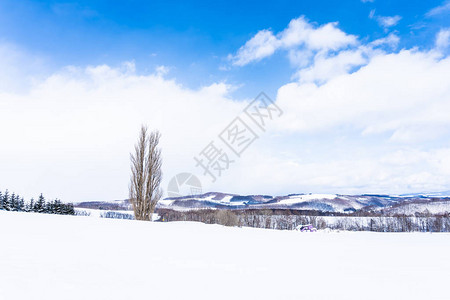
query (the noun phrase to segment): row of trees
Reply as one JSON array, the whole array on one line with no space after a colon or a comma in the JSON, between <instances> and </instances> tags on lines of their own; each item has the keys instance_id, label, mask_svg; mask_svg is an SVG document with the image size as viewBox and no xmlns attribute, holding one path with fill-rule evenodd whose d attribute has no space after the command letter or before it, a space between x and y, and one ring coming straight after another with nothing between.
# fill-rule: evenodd
<instances>
[{"instance_id":1,"label":"row of trees","mask_svg":"<svg viewBox=\"0 0 450 300\"><path fill-rule=\"evenodd\" d=\"M429 216L407 216L403 215L389 216L367 217L331 216L318 216L308 215L288 214L284 211L272 210L267 209L263 210L214 210L210 209L185 211L181 212L168 209L160 209L156 212L161 216L161 221L196 221L211 224L219 224L227 226L251 227L284 230L293 230L299 225L311 224L318 229L324 229L358 231L397 232L450 232L450 215L446 214Z\"/></svg>"},{"instance_id":2,"label":"row of trees","mask_svg":"<svg viewBox=\"0 0 450 300\"><path fill-rule=\"evenodd\" d=\"M104 213L99 214L101 218L124 219L133 220L135 219L133 215L128 213L124 213L112 211L108 211Z\"/></svg>"},{"instance_id":3,"label":"row of trees","mask_svg":"<svg viewBox=\"0 0 450 300\"><path fill-rule=\"evenodd\" d=\"M46 201L45 197L41 194L36 201L32 198L29 202L25 202L24 198L14 193L10 194L7 189L3 194L0 190L0 210L13 211L32 212L43 213L56 214L75 215L74 205L70 203L69 204L63 203L60 200L56 199L52 201Z\"/></svg>"}]
</instances>

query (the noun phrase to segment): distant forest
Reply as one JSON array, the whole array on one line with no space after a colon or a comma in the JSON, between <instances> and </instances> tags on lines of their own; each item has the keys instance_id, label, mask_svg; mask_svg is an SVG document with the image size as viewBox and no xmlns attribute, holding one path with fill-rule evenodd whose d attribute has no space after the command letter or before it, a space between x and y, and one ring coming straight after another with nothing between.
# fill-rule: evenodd
<instances>
[{"instance_id":1,"label":"distant forest","mask_svg":"<svg viewBox=\"0 0 450 300\"><path fill-rule=\"evenodd\" d=\"M46 200L42 193L37 200L31 199L30 201L26 202L23 197L21 197L14 193L10 193L7 189L4 193L0 192L0 210L26 212L46 213L50 214L73 215L75 214L74 206L70 203L64 203L60 200L56 199L52 201L46 201Z\"/></svg>"}]
</instances>

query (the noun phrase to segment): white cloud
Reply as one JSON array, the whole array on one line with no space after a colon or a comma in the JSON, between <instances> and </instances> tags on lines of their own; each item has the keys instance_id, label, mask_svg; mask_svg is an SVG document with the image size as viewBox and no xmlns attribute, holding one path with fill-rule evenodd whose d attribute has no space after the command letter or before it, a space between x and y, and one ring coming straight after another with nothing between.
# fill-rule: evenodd
<instances>
[{"instance_id":1,"label":"white cloud","mask_svg":"<svg viewBox=\"0 0 450 300\"><path fill-rule=\"evenodd\" d=\"M416 191L449 189L447 178L450 149L444 147L416 150L414 146L423 141L447 136L449 103L449 59L440 59L431 53L404 51L397 54L376 53L364 67L351 74L338 73L321 86L310 83L290 83L280 88L276 101L285 113L258 141L213 185L207 177L200 176L205 189L247 194L257 193L280 194L299 192L378 193L399 193ZM69 67L36 84L25 94L0 92L0 134L6 143L0 148L1 180L2 186L28 196L43 192L50 197L60 197L65 201L107 200L127 197L127 188L129 172L129 156L140 124L144 123L161 131L164 160L164 189L170 178L179 172L192 172L201 176L201 170L195 167L193 159L243 108L247 102L238 102L229 98L230 85L218 83L196 90L190 90L158 73L147 75L136 74L133 63L125 63L121 68L113 68L105 65L84 68ZM341 137L347 134L341 128L350 128L356 137L347 141ZM356 55L346 51L341 52L342 57Z\"/></svg>"},{"instance_id":2,"label":"white cloud","mask_svg":"<svg viewBox=\"0 0 450 300\"><path fill-rule=\"evenodd\" d=\"M163 76L169 73L170 69L169 67L162 65L155 68L157 69L155 70L157 75L162 76Z\"/></svg>"},{"instance_id":3,"label":"white cloud","mask_svg":"<svg viewBox=\"0 0 450 300\"><path fill-rule=\"evenodd\" d=\"M235 56L228 56L234 65L242 66L252 62L258 61L273 54L278 49L288 50L288 57L291 64L299 69L293 77L301 82L317 82L322 83L336 76L350 72L367 63L370 57L379 52L381 48L388 47L395 50L400 40L398 36L393 33L364 45L360 43L355 35L348 34L339 29L337 21L317 26L306 20L303 16L290 21L287 28L275 35L272 31L262 30L239 49Z\"/></svg>"},{"instance_id":4,"label":"white cloud","mask_svg":"<svg viewBox=\"0 0 450 300\"><path fill-rule=\"evenodd\" d=\"M357 38L353 35L349 35L337 28L338 24L337 22L333 22L325 24L316 28L303 17L299 17L299 18L291 20L287 28L278 34L278 38L283 48L289 48L301 45L303 45L307 48L313 50L337 50L345 47L349 45L353 45L357 43Z\"/></svg>"},{"instance_id":5,"label":"white cloud","mask_svg":"<svg viewBox=\"0 0 450 300\"><path fill-rule=\"evenodd\" d=\"M450 108L450 58L441 59L435 52L424 52L404 50L396 54L375 53L364 67L351 74L339 68L345 68L348 62L358 62L361 58L357 52L350 53L344 52L332 59L317 62L314 66L325 75L332 73L327 82L320 86L312 83L291 83L279 88L277 102L286 112L281 124L281 128L304 132L331 130L336 127L349 126L364 135L389 134L391 141L406 142L413 142L436 138L432 133L447 134L450 129L450 121L444 115ZM311 68L300 71L310 72Z\"/></svg>"},{"instance_id":6,"label":"white cloud","mask_svg":"<svg viewBox=\"0 0 450 300\"><path fill-rule=\"evenodd\" d=\"M234 186L236 191L247 193L286 194L300 191L351 194L365 193L398 194L411 192L438 191L448 190L448 179L450 167L450 148L440 148L429 151L421 151L413 148L391 149L383 145L369 145L362 147L353 143L347 146L342 142L336 143L335 139L329 138L328 143L322 143L318 145L311 145L300 136L301 141L289 149L296 155L292 157L287 157L279 152L272 153L264 150L255 151L253 147L241 161L240 169L232 169L233 176L222 179L223 187ZM248 176L250 169L251 170L251 181Z\"/></svg>"},{"instance_id":7,"label":"white cloud","mask_svg":"<svg viewBox=\"0 0 450 300\"><path fill-rule=\"evenodd\" d=\"M314 64L307 68L301 68L293 78L298 78L300 82L312 82L317 81L321 83L328 81L330 79L343 74L347 74L353 67L360 66L367 63L367 58L362 47L355 50L350 50L342 51L332 57L323 52L318 53L314 58Z\"/></svg>"},{"instance_id":8,"label":"white cloud","mask_svg":"<svg viewBox=\"0 0 450 300\"><path fill-rule=\"evenodd\" d=\"M357 37L353 35L349 35L337 28L338 24L337 22L328 23L318 27L314 26L303 17L291 20L287 28L275 35L271 30L261 30L241 47L235 55L229 55L229 59L234 65L243 66L250 63L259 61L274 54L277 49L292 49L298 47L302 47L304 51L320 51L337 50L348 46L357 44Z\"/></svg>"},{"instance_id":9,"label":"white cloud","mask_svg":"<svg viewBox=\"0 0 450 300\"><path fill-rule=\"evenodd\" d=\"M296 19L292 19L288 25L288 27L278 34L278 38L282 46L286 48L302 45L306 43L310 34L314 30L313 25L306 21L304 17L300 17Z\"/></svg>"},{"instance_id":10,"label":"white cloud","mask_svg":"<svg viewBox=\"0 0 450 300\"><path fill-rule=\"evenodd\" d=\"M402 17L398 15L392 16L380 16L375 14L376 10L374 9L372 9L369 14L369 18L371 19L375 19L381 27L383 27L385 30L386 31L391 27L397 25L402 18Z\"/></svg>"},{"instance_id":11,"label":"white cloud","mask_svg":"<svg viewBox=\"0 0 450 300\"><path fill-rule=\"evenodd\" d=\"M213 185L203 176L204 189L248 194L253 193L283 194L292 192L391 193L449 189L448 178L449 147L433 147L417 150L417 146L449 137L449 129L450 60L430 52L404 50L393 54L376 52L364 67L351 74L337 73L321 86L310 83L290 83L280 88L276 103L285 111L283 117L266 133ZM66 200L105 200L126 197L129 171L128 154L131 150L140 124L145 123L161 130L164 160L165 188L168 180L178 172L186 171L201 174L200 169L194 167L193 158L245 107L245 102L236 102L228 97L230 87L220 82L197 90L186 89L173 80L165 79L161 74L137 75L131 62L120 68L112 68L106 65L83 68L71 67L54 74L23 95L2 93L0 97L0 133L8 145L0 148L1 184L23 194L44 192L51 197L60 197ZM339 53L344 61L355 54L346 50ZM350 134L354 136L348 140L343 137Z\"/></svg>"},{"instance_id":12,"label":"white cloud","mask_svg":"<svg viewBox=\"0 0 450 300\"><path fill-rule=\"evenodd\" d=\"M351 45L357 44L357 37L353 35L349 35L337 28L338 22L334 22L332 23L328 23L314 30L312 30L308 38L307 43L308 48L315 50L337 50L345 47Z\"/></svg>"},{"instance_id":13,"label":"white cloud","mask_svg":"<svg viewBox=\"0 0 450 300\"><path fill-rule=\"evenodd\" d=\"M284 112L283 116L246 151L216 183L212 184L207 177L201 177L205 192L211 190L247 194L282 194L304 192L373 193L400 193L443 190L449 190L450 154L450 122L448 116L450 109L450 58L438 49L447 45L446 30L436 36L436 49L425 51L414 49L391 52L397 47L399 38L394 34L364 44L355 37L338 30L336 22L318 26L299 18L292 21L286 29L277 34L263 30L241 48L233 58L235 64L244 65L271 55L279 49L287 50L291 63L296 67L295 80L279 88L276 102ZM192 159L245 107L247 101L237 101L229 96L234 87L220 82L194 90L180 85L177 81L164 78L168 67L160 67L152 74L138 74L132 61L116 68L106 65L83 67L68 67L31 84L28 90L18 92L0 87L0 134L3 142L0 148L0 189L7 187L28 197L43 192L51 197L60 197L65 201L108 200L127 197L129 158L140 124L147 123L150 128L158 128L162 133L164 184L178 172L201 173ZM0 65L8 65L15 70L24 69L20 62L30 58L13 60L0 56ZM9 78L3 73L0 69L0 78ZM10 49L8 58L16 53Z\"/></svg>"},{"instance_id":14,"label":"white cloud","mask_svg":"<svg viewBox=\"0 0 450 300\"><path fill-rule=\"evenodd\" d=\"M376 19L380 26L387 28L397 25L398 23L402 18L401 16L396 15L394 16L377 16Z\"/></svg>"},{"instance_id":15,"label":"white cloud","mask_svg":"<svg viewBox=\"0 0 450 300\"><path fill-rule=\"evenodd\" d=\"M415 50L403 50L398 53L372 52L362 67L351 74L345 70L346 62L358 62L358 51L345 50L333 57L315 61L311 68L301 69L304 78L314 71L328 79L320 86L307 80L284 85L278 91L277 104L286 112L276 125L279 132L290 132L290 138L296 140L296 147L283 147L293 151L287 160L280 158L276 164L285 171L283 179L293 192L296 186L304 186L313 191L321 191L330 192L355 193L362 192L391 193L448 190L449 186L447 178L450 171L450 146L446 141L450 138L450 121L447 116L450 109L450 57L444 58L433 50L426 52Z\"/></svg>"},{"instance_id":16,"label":"white cloud","mask_svg":"<svg viewBox=\"0 0 450 300\"><path fill-rule=\"evenodd\" d=\"M449 0L442 2L442 5L435 7L426 13L426 16L430 17L440 15L446 13L450 11L450 2Z\"/></svg>"},{"instance_id":17,"label":"white cloud","mask_svg":"<svg viewBox=\"0 0 450 300\"><path fill-rule=\"evenodd\" d=\"M381 38L373 41L369 43L370 46L374 46L374 47L383 45L387 45L392 49L396 49L399 43L400 39L396 34L392 33L390 33L387 37Z\"/></svg>"},{"instance_id":18,"label":"white cloud","mask_svg":"<svg viewBox=\"0 0 450 300\"><path fill-rule=\"evenodd\" d=\"M333 52L321 51L315 53L302 50L297 51L292 50L289 57L292 63L300 69L291 77L302 83L314 82L321 84L340 75L351 73L369 62L371 58L380 53L384 53L383 48L396 49L399 42L399 37L392 33L386 37L381 38L371 42L366 45L361 45Z\"/></svg>"},{"instance_id":19,"label":"white cloud","mask_svg":"<svg viewBox=\"0 0 450 300\"><path fill-rule=\"evenodd\" d=\"M26 88L28 88L33 81L45 74L45 60L40 57L27 53L26 51L15 45L10 43L0 43L0 90L16 91L20 91Z\"/></svg>"},{"instance_id":20,"label":"white cloud","mask_svg":"<svg viewBox=\"0 0 450 300\"><path fill-rule=\"evenodd\" d=\"M68 67L33 85L29 91L18 93L0 90L0 134L5 142L0 147L0 177L1 189L8 188L25 196L35 196L43 192L50 197L59 197L66 201L122 199L127 197L129 169L129 153L133 147L140 125L145 124L162 132L162 144L164 160L164 189L168 180L178 172L198 172L193 159L243 108L246 103L231 101L227 95L232 87L223 83L218 83L195 90L188 89L172 80L165 79L161 72L147 75L136 74L133 63L125 63L121 68L114 68L104 65L83 68L77 67Z\"/></svg>"},{"instance_id":21,"label":"white cloud","mask_svg":"<svg viewBox=\"0 0 450 300\"><path fill-rule=\"evenodd\" d=\"M259 61L264 58L272 55L278 47L279 42L270 30L263 30L260 31L240 48L235 56L230 56L230 58L233 62L233 64L239 66L243 66L251 62L255 61Z\"/></svg>"},{"instance_id":22,"label":"white cloud","mask_svg":"<svg viewBox=\"0 0 450 300\"><path fill-rule=\"evenodd\" d=\"M436 43L435 41L436 48L440 51L444 51L448 49L450 45L450 29L448 28L444 29L441 29L438 33L436 37Z\"/></svg>"},{"instance_id":23,"label":"white cloud","mask_svg":"<svg viewBox=\"0 0 450 300\"><path fill-rule=\"evenodd\" d=\"M288 53L288 57L291 64L296 67L301 68L305 67L309 65L314 55L314 51L307 49L296 50L298 49L290 49Z\"/></svg>"}]
</instances>

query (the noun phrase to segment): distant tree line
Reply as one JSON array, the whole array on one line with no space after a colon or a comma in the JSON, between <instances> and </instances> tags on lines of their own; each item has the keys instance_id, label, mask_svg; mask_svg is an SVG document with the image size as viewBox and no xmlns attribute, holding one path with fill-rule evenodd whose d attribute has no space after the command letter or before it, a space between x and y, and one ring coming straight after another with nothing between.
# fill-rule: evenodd
<instances>
[{"instance_id":1,"label":"distant tree line","mask_svg":"<svg viewBox=\"0 0 450 300\"><path fill-rule=\"evenodd\" d=\"M112 211L108 211L104 213L99 214L101 218L124 219L133 220L135 219L133 215L128 213L123 213Z\"/></svg>"},{"instance_id":2,"label":"distant tree line","mask_svg":"<svg viewBox=\"0 0 450 300\"><path fill-rule=\"evenodd\" d=\"M446 213L438 215L427 213L418 214L415 216L397 215L387 216L353 216L345 215L335 216L303 215L294 210L258 209L231 210L223 209L207 209L184 211L179 211L168 209L158 209L157 212L161 217L159 221L193 221L202 222L208 224L218 224L227 226L250 227L283 230L293 230L299 225L311 224L318 229L325 229L355 231L398 232L450 232L450 214Z\"/></svg>"},{"instance_id":3,"label":"distant tree line","mask_svg":"<svg viewBox=\"0 0 450 300\"><path fill-rule=\"evenodd\" d=\"M0 190L0 210L12 211L27 212L46 213L50 214L73 215L75 214L74 206L70 203L64 203L57 199L50 201L46 201L45 197L41 194L36 201L32 198L29 202L25 202L24 198L14 193L10 194L7 189L3 194Z\"/></svg>"},{"instance_id":4,"label":"distant tree line","mask_svg":"<svg viewBox=\"0 0 450 300\"><path fill-rule=\"evenodd\" d=\"M130 200L124 200L119 202L115 203L99 201L81 202L76 205L77 208L91 209L106 210L112 211L113 210L128 210L132 209L132 207L129 201Z\"/></svg>"}]
</instances>

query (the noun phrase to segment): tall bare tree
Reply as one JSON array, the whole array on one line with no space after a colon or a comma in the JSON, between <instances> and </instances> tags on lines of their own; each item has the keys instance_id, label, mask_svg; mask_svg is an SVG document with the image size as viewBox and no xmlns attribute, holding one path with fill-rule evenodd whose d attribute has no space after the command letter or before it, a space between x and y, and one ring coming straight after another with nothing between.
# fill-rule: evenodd
<instances>
[{"instance_id":1,"label":"tall bare tree","mask_svg":"<svg viewBox=\"0 0 450 300\"><path fill-rule=\"evenodd\" d=\"M162 176L161 165L162 167L161 151L158 147L160 137L160 133L157 131L148 132L147 127L142 126L139 138L135 148L135 154L130 154L131 162L131 180L129 190L130 201L132 204L136 220L145 220L150 221L157 203L162 195L162 191L160 187Z\"/></svg>"}]
</instances>

